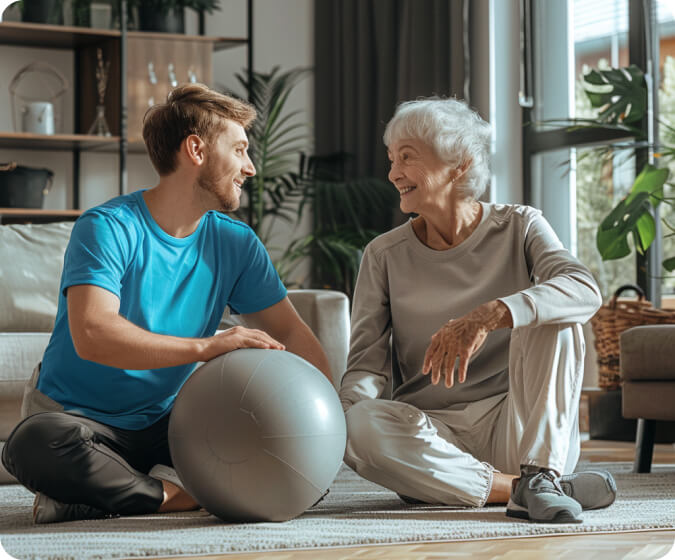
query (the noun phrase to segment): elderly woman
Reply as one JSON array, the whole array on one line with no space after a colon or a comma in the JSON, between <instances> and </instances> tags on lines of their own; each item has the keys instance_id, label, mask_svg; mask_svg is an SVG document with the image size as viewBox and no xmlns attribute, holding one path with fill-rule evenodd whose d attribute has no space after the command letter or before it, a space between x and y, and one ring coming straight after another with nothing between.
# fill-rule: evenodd
<instances>
[{"instance_id":1,"label":"elderly woman","mask_svg":"<svg viewBox=\"0 0 675 560\"><path fill-rule=\"evenodd\" d=\"M589 271L566 251L540 212L528 206L492 204L479 201L489 179L490 126L462 102L452 99L425 99L401 104L383 134L391 164L389 179L400 193L400 209L418 216L372 241L365 250L354 295L350 356L339 394L347 418L348 440L345 461L362 476L397 492L405 501L477 506L508 502L507 515L545 522L579 522L582 509L610 505L616 492L610 473L592 472L560 477L573 471L580 454L578 412L583 373L584 342L581 327L601 305L600 293ZM395 380L392 400L379 399L392 376Z\"/></svg>"}]
</instances>

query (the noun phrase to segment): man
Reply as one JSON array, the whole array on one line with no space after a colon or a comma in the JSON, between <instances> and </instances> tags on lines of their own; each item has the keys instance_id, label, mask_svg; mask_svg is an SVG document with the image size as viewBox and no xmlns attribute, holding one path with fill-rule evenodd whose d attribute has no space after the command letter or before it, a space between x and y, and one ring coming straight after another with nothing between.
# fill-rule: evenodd
<instances>
[{"instance_id":1,"label":"man","mask_svg":"<svg viewBox=\"0 0 675 560\"><path fill-rule=\"evenodd\" d=\"M143 135L150 158L161 179L156 187L122 196L85 212L75 224L65 257L55 328L42 361L26 391L22 412L27 417L15 429L3 451L3 465L35 494L34 522L43 523L99 517L189 510L198 506L183 490L171 464L167 435L169 416L176 395L197 362L206 361L239 348L287 349L310 361L330 379L328 360L313 334L296 313L264 247L249 227L220 213L238 209L243 182L256 173L249 156L246 131L256 116L253 107L195 83L174 89L165 103L151 108L144 119ZM242 315L250 329L240 326L215 334L226 305Z\"/></svg>"}]
</instances>

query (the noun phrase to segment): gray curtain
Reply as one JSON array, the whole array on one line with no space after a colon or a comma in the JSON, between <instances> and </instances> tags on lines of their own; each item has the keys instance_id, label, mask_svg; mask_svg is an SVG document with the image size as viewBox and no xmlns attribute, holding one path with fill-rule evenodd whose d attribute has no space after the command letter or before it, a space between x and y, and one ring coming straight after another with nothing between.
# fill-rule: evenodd
<instances>
[{"instance_id":1,"label":"gray curtain","mask_svg":"<svg viewBox=\"0 0 675 560\"><path fill-rule=\"evenodd\" d=\"M346 151L354 156L352 171L356 177L373 176L386 179L388 162L382 140L385 124L392 116L397 103L421 96L439 95L467 98L469 68L467 39L469 0L315 0L315 152L320 155Z\"/></svg>"}]
</instances>

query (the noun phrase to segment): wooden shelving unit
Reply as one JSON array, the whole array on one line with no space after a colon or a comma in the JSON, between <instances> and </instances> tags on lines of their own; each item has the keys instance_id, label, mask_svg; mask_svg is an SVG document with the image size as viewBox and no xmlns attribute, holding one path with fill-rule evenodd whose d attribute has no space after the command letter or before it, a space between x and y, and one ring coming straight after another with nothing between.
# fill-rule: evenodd
<instances>
[{"instance_id":1,"label":"wooden shelving unit","mask_svg":"<svg viewBox=\"0 0 675 560\"><path fill-rule=\"evenodd\" d=\"M119 30L110 30L20 22L0 22L0 45L73 50L75 54L74 83L74 95L75 111L74 134L43 135L19 132L0 131L0 149L71 152L73 173L72 195L74 210L45 210L0 208L0 223L19 221L53 221L57 219L74 219L79 215L80 185L80 153L95 152L119 154L119 191L122 195L126 190L126 153L145 153L145 146L139 139L139 123L144 109L133 96L140 95L147 108L145 93L133 89L146 81L147 64L139 59L138 55L152 49L156 55L175 45L176 53L191 53L198 60L203 60L199 53L210 53L247 45L249 66L252 59L251 24L251 4L249 0L248 37L227 37ZM80 133L93 121L95 112L96 86L94 69L97 48L102 48L104 59L110 61L110 76L106 98L106 115L113 137L94 136ZM201 81L210 80L210 69L199 74ZM200 33L203 33L203 16L200 20Z\"/></svg>"}]
</instances>

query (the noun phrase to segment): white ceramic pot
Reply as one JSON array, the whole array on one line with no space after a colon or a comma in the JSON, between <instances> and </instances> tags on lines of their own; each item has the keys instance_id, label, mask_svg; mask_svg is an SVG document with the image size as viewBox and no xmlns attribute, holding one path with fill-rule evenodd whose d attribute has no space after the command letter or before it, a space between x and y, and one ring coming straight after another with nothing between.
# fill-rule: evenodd
<instances>
[{"instance_id":1,"label":"white ceramic pot","mask_svg":"<svg viewBox=\"0 0 675 560\"><path fill-rule=\"evenodd\" d=\"M24 106L22 113L22 131L30 133L52 135L54 134L54 111L53 104L49 102L32 102Z\"/></svg>"}]
</instances>

